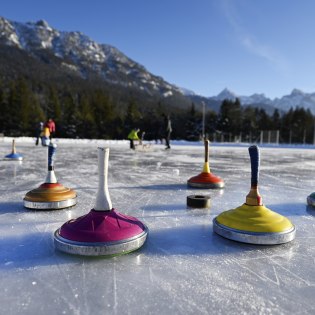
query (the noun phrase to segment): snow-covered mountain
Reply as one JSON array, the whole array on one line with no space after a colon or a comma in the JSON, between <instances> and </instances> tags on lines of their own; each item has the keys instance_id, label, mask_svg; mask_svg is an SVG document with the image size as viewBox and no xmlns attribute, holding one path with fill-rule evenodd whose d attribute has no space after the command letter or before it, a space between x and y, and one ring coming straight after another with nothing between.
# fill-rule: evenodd
<instances>
[{"instance_id":1,"label":"snow-covered mountain","mask_svg":"<svg viewBox=\"0 0 315 315\"><path fill-rule=\"evenodd\" d=\"M302 91L297 89L293 89L291 93L291 94L283 96L284 97L274 99L273 102L274 106L275 106L284 110L288 110L292 107L297 107L297 106L309 109L314 113L315 113L315 93L306 93Z\"/></svg>"},{"instance_id":2,"label":"snow-covered mountain","mask_svg":"<svg viewBox=\"0 0 315 315\"><path fill-rule=\"evenodd\" d=\"M293 89L291 94L285 95L280 98L271 99L267 97L263 94L255 94L248 96L242 96L235 93L226 88L220 92L217 96L209 97L210 100L221 101L225 99L236 100L234 99L239 98L242 105L252 105L256 106L265 107L269 109L277 108L283 111L287 111L291 108L302 107L306 109L310 109L315 114L315 93L306 93L298 89Z\"/></svg>"},{"instance_id":3,"label":"snow-covered mountain","mask_svg":"<svg viewBox=\"0 0 315 315\"><path fill-rule=\"evenodd\" d=\"M147 71L145 67L129 58L115 47L105 44L99 44L80 32L70 32L60 31L51 27L46 21L41 20L37 22L19 23L0 17L0 71L3 77L5 71L9 73L21 71L25 65L29 66L32 60L38 60L41 64L37 63L29 67L29 71L37 71L36 75L41 75L45 69L49 74L51 80L51 68L57 69L59 76L75 76L85 79L99 80L122 87L132 88L150 96L154 95L160 98L167 98L174 97L174 102L184 106L189 106L193 100L199 107L203 101L210 108L218 112L222 100L239 98L242 105L250 105L265 108L270 113L276 108L285 111L297 106L311 109L315 114L315 93L305 93L295 88L291 93L280 98L271 99L262 94L255 94L248 96L240 96L226 88L216 96L208 97L197 95L188 88L181 88L167 82L162 78ZM43 64L50 65L50 69L44 67L38 70ZM23 62L19 60L24 58Z\"/></svg>"},{"instance_id":4,"label":"snow-covered mountain","mask_svg":"<svg viewBox=\"0 0 315 315\"><path fill-rule=\"evenodd\" d=\"M210 99L218 101L222 101L226 99L233 100L234 100L238 97L235 93L231 91L227 88L226 88L220 92L217 96L210 97Z\"/></svg>"},{"instance_id":5,"label":"snow-covered mountain","mask_svg":"<svg viewBox=\"0 0 315 315\"><path fill-rule=\"evenodd\" d=\"M235 100L236 98L240 99L241 104L243 105L258 104L265 104L272 105L272 100L268 98L263 94L254 94L250 96L241 96L232 91L227 88L224 88L217 96L209 97L209 99L210 99L218 101L223 101L224 99Z\"/></svg>"},{"instance_id":6,"label":"snow-covered mountain","mask_svg":"<svg viewBox=\"0 0 315 315\"><path fill-rule=\"evenodd\" d=\"M179 88L167 82L160 77L152 74L141 65L129 58L113 46L105 44L99 44L80 32L66 32L57 30L49 26L47 22L42 20L35 22L22 23L10 21L0 16L0 44L18 48L28 53L34 57L38 57L39 52L45 51L62 60L61 66L74 74L87 78L92 75L97 75L104 80L112 84L125 85L131 87L135 87L150 94L154 93L158 93L163 97L167 97L171 96L175 93L183 94Z\"/></svg>"}]
</instances>

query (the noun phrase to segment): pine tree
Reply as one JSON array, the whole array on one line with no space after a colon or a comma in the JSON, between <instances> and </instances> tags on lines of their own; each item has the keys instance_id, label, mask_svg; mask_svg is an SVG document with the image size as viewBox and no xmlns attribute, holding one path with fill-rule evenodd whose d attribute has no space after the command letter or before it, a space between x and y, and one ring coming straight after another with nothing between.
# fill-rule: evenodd
<instances>
[{"instance_id":1,"label":"pine tree","mask_svg":"<svg viewBox=\"0 0 315 315\"><path fill-rule=\"evenodd\" d=\"M62 131L61 135L67 137L72 138L76 138L79 136L83 136L78 134L78 116L79 116L77 108L74 99L69 91L66 91L62 97L63 111L63 115L61 124L56 127Z\"/></svg>"},{"instance_id":2,"label":"pine tree","mask_svg":"<svg viewBox=\"0 0 315 315\"><path fill-rule=\"evenodd\" d=\"M101 90L97 90L93 98L93 100L94 118L98 137L101 138L106 139L111 138L112 131L113 127L112 123L115 117L113 108L110 101L108 95L101 91Z\"/></svg>"},{"instance_id":3,"label":"pine tree","mask_svg":"<svg viewBox=\"0 0 315 315\"><path fill-rule=\"evenodd\" d=\"M126 112L125 119L125 134L128 134L132 128L138 128L138 126L142 117L142 115L139 110L138 107L138 106L134 99L130 99Z\"/></svg>"},{"instance_id":4,"label":"pine tree","mask_svg":"<svg viewBox=\"0 0 315 315\"><path fill-rule=\"evenodd\" d=\"M273 130L272 121L270 117L266 112L264 109L261 108L256 110L257 123L259 131L260 130Z\"/></svg>"},{"instance_id":5,"label":"pine tree","mask_svg":"<svg viewBox=\"0 0 315 315\"><path fill-rule=\"evenodd\" d=\"M202 132L201 119L201 114L196 111L194 102L193 104L192 102L190 110L188 111L187 116L185 127L186 131L185 138L186 140L195 141L199 139Z\"/></svg>"},{"instance_id":6,"label":"pine tree","mask_svg":"<svg viewBox=\"0 0 315 315\"><path fill-rule=\"evenodd\" d=\"M61 106L57 89L53 86L50 86L49 88L47 100L47 108L46 115L47 119L52 118L58 125L61 121L62 112L61 110Z\"/></svg>"},{"instance_id":7,"label":"pine tree","mask_svg":"<svg viewBox=\"0 0 315 315\"><path fill-rule=\"evenodd\" d=\"M18 91L19 97L18 95L20 106L20 115L21 119L20 124L20 128L23 135L30 135L30 131L32 127L32 122L30 118L31 112L31 106L32 92L26 81L24 79L20 79L18 82Z\"/></svg>"},{"instance_id":8,"label":"pine tree","mask_svg":"<svg viewBox=\"0 0 315 315\"><path fill-rule=\"evenodd\" d=\"M280 130L281 124L281 119L280 114L278 109L275 109L272 116L272 123L273 127L272 129L276 130Z\"/></svg>"},{"instance_id":9,"label":"pine tree","mask_svg":"<svg viewBox=\"0 0 315 315\"><path fill-rule=\"evenodd\" d=\"M218 116L214 111L210 110L206 113L205 122L205 131L206 135L208 135L213 134L217 132Z\"/></svg>"},{"instance_id":10,"label":"pine tree","mask_svg":"<svg viewBox=\"0 0 315 315\"><path fill-rule=\"evenodd\" d=\"M84 94L79 97L78 116L77 118L78 122L78 133L80 137L92 138L96 136L95 123L94 111L91 108L90 100L86 94Z\"/></svg>"},{"instance_id":11,"label":"pine tree","mask_svg":"<svg viewBox=\"0 0 315 315\"><path fill-rule=\"evenodd\" d=\"M237 135L240 133L241 129L242 118L242 114L241 105L239 100L238 98L234 101L225 99L221 104L219 116L218 127L222 132L226 134Z\"/></svg>"},{"instance_id":12,"label":"pine tree","mask_svg":"<svg viewBox=\"0 0 315 315\"><path fill-rule=\"evenodd\" d=\"M6 127L7 119L6 121L7 116L6 113L8 109L4 87L1 80L0 83L0 121L0 132L3 133L6 128Z\"/></svg>"},{"instance_id":13,"label":"pine tree","mask_svg":"<svg viewBox=\"0 0 315 315\"><path fill-rule=\"evenodd\" d=\"M242 138L249 142L251 142L258 138L259 134L258 130L257 117L257 113L254 107L248 106L243 110L242 121L242 128L241 130L242 134Z\"/></svg>"},{"instance_id":14,"label":"pine tree","mask_svg":"<svg viewBox=\"0 0 315 315\"><path fill-rule=\"evenodd\" d=\"M9 84L9 89L8 100L5 112L4 111L6 123L5 133L11 136L16 136L21 134L22 128L21 119L22 121L21 109L20 94L18 90L18 81L14 81Z\"/></svg>"},{"instance_id":15,"label":"pine tree","mask_svg":"<svg viewBox=\"0 0 315 315\"><path fill-rule=\"evenodd\" d=\"M29 134L35 136L36 134L39 123L40 122L44 122L45 120L45 115L43 110L40 105L40 103L38 99L38 97L33 94L31 97L30 101L30 105L29 124Z\"/></svg>"}]
</instances>

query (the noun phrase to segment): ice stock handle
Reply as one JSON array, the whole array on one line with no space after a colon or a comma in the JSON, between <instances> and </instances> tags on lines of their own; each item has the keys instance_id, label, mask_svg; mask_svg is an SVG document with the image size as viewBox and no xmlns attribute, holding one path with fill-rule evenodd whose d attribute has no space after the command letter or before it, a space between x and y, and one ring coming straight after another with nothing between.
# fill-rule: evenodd
<instances>
[{"instance_id":1,"label":"ice stock handle","mask_svg":"<svg viewBox=\"0 0 315 315\"><path fill-rule=\"evenodd\" d=\"M57 145L55 144L50 144L48 147L48 170L53 170L54 168L54 162L56 151L56 149Z\"/></svg>"},{"instance_id":2,"label":"ice stock handle","mask_svg":"<svg viewBox=\"0 0 315 315\"><path fill-rule=\"evenodd\" d=\"M259 171L260 161L260 157L259 148L255 145L248 147L251 163L251 186L253 187L257 187L258 185Z\"/></svg>"}]
</instances>

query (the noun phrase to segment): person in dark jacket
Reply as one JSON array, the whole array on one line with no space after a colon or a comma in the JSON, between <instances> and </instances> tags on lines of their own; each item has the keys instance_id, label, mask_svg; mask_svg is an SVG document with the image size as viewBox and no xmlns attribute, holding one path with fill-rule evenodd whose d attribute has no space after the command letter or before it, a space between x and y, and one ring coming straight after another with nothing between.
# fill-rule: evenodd
<instances>
[{"instance_id":1,"label":"person in dark jacket","mask_svg":"<svg viewBox=\"0 0 315 315\"><path fill-rule=\"evenodd\" d=\"M39 139L41 136L42 131L43 133L44 124L43 122L39 122L37 126L36 127L36 147L39 143Z\"/></svg>"},{"instance_id":2,"label":"person in dark jacket","mask_svg":"<svg viewBox=\"0 0 315 315\"><path fill-rule=\"evenodd\" d=\"M164 131L166 144L166 148L164 149L170 149L170 139L172 130L171 119L170 121L170 116L168 115L163 114L164 118Z\"/></svg>"}]
</instances>

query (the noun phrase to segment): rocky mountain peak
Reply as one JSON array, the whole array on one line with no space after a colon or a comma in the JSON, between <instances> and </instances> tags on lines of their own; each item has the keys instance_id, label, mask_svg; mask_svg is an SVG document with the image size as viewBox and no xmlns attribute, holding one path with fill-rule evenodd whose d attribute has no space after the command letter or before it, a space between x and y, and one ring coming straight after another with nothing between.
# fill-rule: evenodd
<instances>
[{"instance_id":1,"label":"rocky mountain peak","mask_svg":"<svg viewBox=\"0 0 315 315\"><path fill-rule=\"evenodd\" d=\"M17 22L12 22L4 18L0 18L0 44L15 46L26 51L37 59L39 51L44 50L58 58L62 59L61 64L65 67L73 69L77 73L84 78L91 76L97 76L110 83L133 87L145 91L150 94L155 93L159 93L165 97L171 96L175 93L181 93L180 89L174 85L168 83L161 78L150 73L141 65L129 58L117 49L107 44L99 44L80 32L69 32L59 31L50 27L48 23L44 20L40 20L36 22L21 23Z\"/></svg>"},{"instance_id":2,"label":"rocky mountain peak","mask_svg":"<svg viewBox=\"0 0 315 315\"><path fill-rule=\"evenodd\" d=\"M35 25L39 27L48 28L50 28L49 23L48 25L47 21L44 20L40 20L36 22Z\"/></svg>"},{"instance_id":3,"label":"rocky mountain peak","mask_svg":"<svg viewBox=\"0 0 315 315\"><path fill-rule=\"evenodd\" d=\"M296 88L292 90L291 95L292 96L303 96L304 94L305 93L301 90Z\"/></svg>"},{"instance_id":4,"label":"rocky mountain peak","mask_svg":"<svg viewBox=\"0 0 315 315\"><path fill-rule=\"evenodd\" d=\"M229 99L234 99L238 96L233 92L228 89L229 88L225 88L215 97L220 100Z\"/></svg>"}]
</instances>

